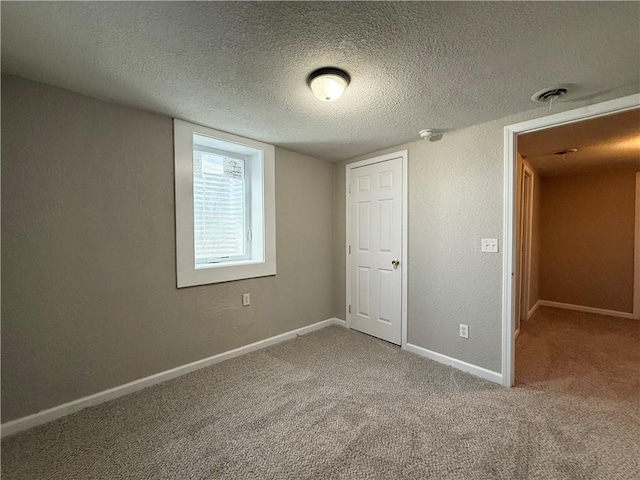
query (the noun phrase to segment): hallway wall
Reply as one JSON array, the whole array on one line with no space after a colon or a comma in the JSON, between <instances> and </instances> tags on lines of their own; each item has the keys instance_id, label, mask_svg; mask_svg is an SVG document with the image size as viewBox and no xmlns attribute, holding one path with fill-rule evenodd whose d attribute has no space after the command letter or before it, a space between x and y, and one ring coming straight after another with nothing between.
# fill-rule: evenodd
<instances>
[{"instance_id":1,"label":"hallway wall","mask_svg":"<svg viewBox=\"0 0 640 480\"><path fill-rule=\"evenodd\" d=\"M636 168L569 176L543 178L541 184L541 226L540 297L545 300L630 313L633 309L635 201L635 180Z\"/></svg>"}]
</instances>

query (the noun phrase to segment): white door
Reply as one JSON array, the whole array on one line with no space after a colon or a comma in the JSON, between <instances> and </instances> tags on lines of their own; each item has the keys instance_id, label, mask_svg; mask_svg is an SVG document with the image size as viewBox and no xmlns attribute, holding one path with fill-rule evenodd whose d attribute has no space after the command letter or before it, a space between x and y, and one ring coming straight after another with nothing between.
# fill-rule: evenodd
<instances>
[{"instance_id":1,"label":"white door","mask_svg":"<svg viewBox=\"0 0 640 480\"><path fill-rule=\"evenodd\" d=\"M403 182L402 175L402 157L351 169L350 178L349 206L350 210L349 241L350 297L349 306L350 326L355 329L399 345L402 337L401 325L402 313L402 269L406 267L401 263L402 255Z\"/></svg>"}]
</instances>

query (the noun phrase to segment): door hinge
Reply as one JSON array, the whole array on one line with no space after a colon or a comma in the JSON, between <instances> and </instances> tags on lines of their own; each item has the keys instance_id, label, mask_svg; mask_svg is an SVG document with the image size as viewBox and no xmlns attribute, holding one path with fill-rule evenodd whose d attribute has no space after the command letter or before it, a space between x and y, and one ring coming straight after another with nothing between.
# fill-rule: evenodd
<instances>
[{"instance_id":1,"label":"door hinge","mask_svg":"<svg viewBox=\"0 0 640 480\"><path fill-rule=\"evenodd\" d=\"M349 305L348 308L348 312L350 315L351 311L351 305Z\"/></svg>"},{"instance_id":2,"label":"door hinge","mask_svg":"<svg viewBox=\"0 0 640 480\"><path fill-rule=\"evenodd\" d=\"M348 253L351 254L351 245L349 245L348 249Z\"/></svg>"},{"instance_id":3,"label":"door hinge","mask_svg":"<svg viewBox=\"0 0 640 480\"><path fill-rule=\"evenodd\" d=\"M348 187L348 193L351 193L351 184L349 184Z\"/></svg>"}]
</instances>

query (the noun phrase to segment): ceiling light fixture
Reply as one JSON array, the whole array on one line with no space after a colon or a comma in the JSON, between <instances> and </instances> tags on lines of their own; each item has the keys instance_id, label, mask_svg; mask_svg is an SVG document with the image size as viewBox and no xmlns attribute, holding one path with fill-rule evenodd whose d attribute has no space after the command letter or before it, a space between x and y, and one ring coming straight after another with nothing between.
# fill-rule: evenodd
<instances>
[{"instance_id":1,"label":"ceiling light fixture","mask_svg":"<svg viewBox=\"0 0 640 480\"><path fill-rule=\"evenodd\" d=\"M579 150L576 148L572 148L564 150L554 152L554 155L559 155L557 156L564 155L574 153L575 153Z\"/></svg>"},{"instance_id":2,"label":"ceiling light fixture","mask_svg":"<svg viewBox=\"0 0 640 480\"><path fill-rule=\"evenodd\" d=\"M328 67L313 71L309 76L307 81L315 97L322 101L327 102L334 101L340 97L350 82L350 76L346 71L336 68Z\"/></svg>"},{"instance_id":3,"label":"ceiling light fixture","mask_svg":"<svg viewBox=\"0 0 640 480\"><path fill-rule=\"evenodd\" d=\"M566 155L578 152L578 149L576 148L571 148L569 149L563 150L556 152L553 153L553 155L560 156L562 156L563 160L566 160Z\"/></svg>"}]
</instances>

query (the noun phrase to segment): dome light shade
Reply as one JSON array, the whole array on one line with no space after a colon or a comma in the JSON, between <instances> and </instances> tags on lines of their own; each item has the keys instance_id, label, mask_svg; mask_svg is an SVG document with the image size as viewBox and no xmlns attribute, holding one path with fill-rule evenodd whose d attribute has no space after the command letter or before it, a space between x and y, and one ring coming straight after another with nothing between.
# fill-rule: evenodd
<instances>
[{"instance_id":1,"label":"dome light shade","mask_svg":"<svg viewBox=\"0 0 640 480\"><path fill-rule=\"evenodd\" d=\"M321 68L311 73L308 78L308 83L315 97L324 102L330 102L339 98L347 87L350 81L350 77L348 73L342 70L335 68Z\"/></svg>"}]
</instances>

